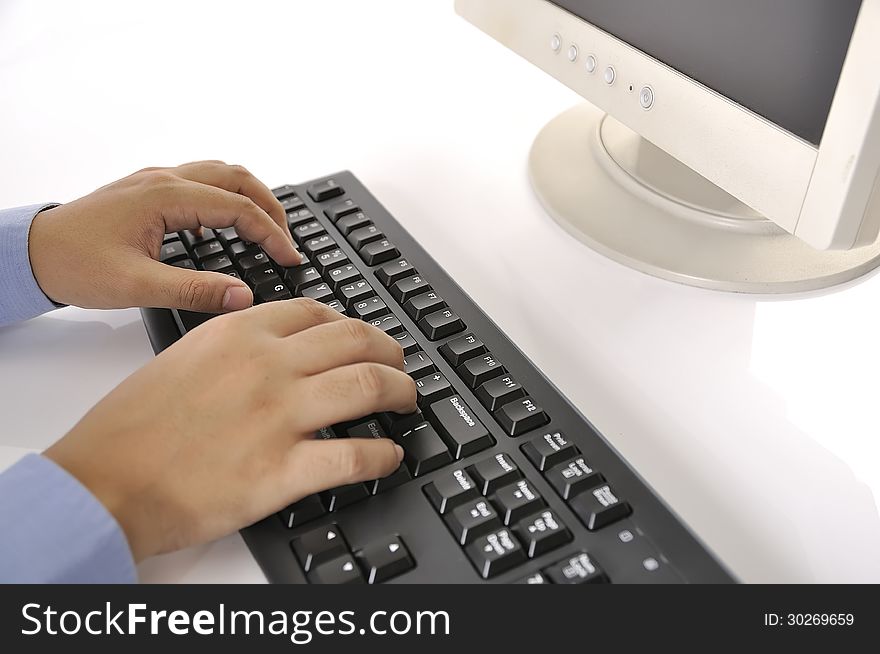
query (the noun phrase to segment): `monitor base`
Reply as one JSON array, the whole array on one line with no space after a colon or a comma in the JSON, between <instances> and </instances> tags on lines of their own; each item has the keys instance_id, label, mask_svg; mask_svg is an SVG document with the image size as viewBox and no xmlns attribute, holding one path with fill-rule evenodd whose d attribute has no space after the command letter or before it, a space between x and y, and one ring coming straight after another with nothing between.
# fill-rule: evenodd
<instances>
[{"instance_id":1,"label":"monitor base","mask_svg":"<svg viewBox=\"0 0 880 654\"><path fill-rule=\"evenodd\" d=\"M545 209L561 226L591 248L616 261L647 274L685 284L718 290L749 293L788 293L820 289L854 279L880 265L880 242L850 251L818 251L789 234L614 119L589 104L581 104L556 117L537 136L530 155L529 170L532 186Z\"/></svg>"}]
</instances>

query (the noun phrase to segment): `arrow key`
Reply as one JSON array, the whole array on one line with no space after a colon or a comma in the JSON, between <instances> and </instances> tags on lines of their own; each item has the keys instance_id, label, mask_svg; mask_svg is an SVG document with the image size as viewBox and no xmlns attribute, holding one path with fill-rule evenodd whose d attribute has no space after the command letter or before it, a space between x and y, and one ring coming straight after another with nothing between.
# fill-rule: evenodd
<instances>
[{"instance_id":1,"label":"arrow key","mask_svg":"<svg viewBox=\"0 0 880 654\"><path fill-rule=\"evenodd\" d=\"M364 579L351 554L347 553L321 564L317 565L313 571L309 575L309 579L310 583L321 584L364 584Z\"/></svg>"},{"instance_id":2,"label":"arrow key","mask_svg":"<svg viewBox=\"0 0 880 654\"><path fill-rule=\"evenodd\" d=\"M368 583L373 584L380 583L390 578L401 574L413 568L415 564L406 547L398 536L392 535L381 540L373 542L355 553L355 557L365 572Z\"/></svg>"},{"instance_id":3,"label":"arrow key","mask_svg":"<svg viewBox=\"0 0 880 654\"><path fill-rule=\"evenodd\" d=\"M308 531L298 538L292 541L291 546L305 571L310 572L316 565L348 553L348 546L342 533L336 524L329 524Z\"/></svg>"}]
</instances>

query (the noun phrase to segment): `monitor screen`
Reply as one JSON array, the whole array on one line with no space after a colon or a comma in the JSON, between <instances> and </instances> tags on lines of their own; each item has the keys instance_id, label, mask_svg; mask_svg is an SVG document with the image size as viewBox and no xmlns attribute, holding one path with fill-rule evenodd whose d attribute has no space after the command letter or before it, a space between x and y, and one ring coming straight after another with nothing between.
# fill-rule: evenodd
<instances>
[{"instance_id":1,"label":"monitor screen","mask_svg":"<svg viewBox=\"0 0 880 654\"><path fill-rule=\"evenodd\" d=\"M550 0L563 8L800 137L816 145L820 142L862 0Z\"/></svg>"}]
</instances>

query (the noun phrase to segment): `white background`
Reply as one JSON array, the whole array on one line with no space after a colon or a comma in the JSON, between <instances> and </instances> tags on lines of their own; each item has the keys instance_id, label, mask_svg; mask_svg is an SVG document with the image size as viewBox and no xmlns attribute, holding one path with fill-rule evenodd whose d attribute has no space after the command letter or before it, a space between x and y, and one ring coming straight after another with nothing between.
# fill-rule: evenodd
<instances>
[{"instance_id":1,"label":"white background","mask_svg":"<svg viewBox=\"0 0 880 654\"><path fill-rule=\"evenodd\" d=\"M745 581L880 581L880 523L874 498L880 487L876 372L880 357L880 280L874 276L831 292L775 299L720 294L659 281L609 262L568 237L545 215L530 191L525 168L530 141L545 123L579 98L454 15L451 1L353 0L122 3L0 0L0 206L72 199L144 166L217 158L246 165L270 186L299 182L345 168L352 170L673 507L707 544ZM0 466L63 435L93 403L152 355L137 311L99 312L68 309L0 331ZM263 579L237 534L217 543L148 561L139 568L144 581L247 581Z\"/></svg>"}]
</instances>

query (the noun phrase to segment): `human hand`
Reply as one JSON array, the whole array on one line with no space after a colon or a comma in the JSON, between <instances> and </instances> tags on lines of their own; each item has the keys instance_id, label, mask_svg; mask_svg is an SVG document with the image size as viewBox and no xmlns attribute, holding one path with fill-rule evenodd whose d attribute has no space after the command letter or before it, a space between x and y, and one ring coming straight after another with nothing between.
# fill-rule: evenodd
<instances>
[{"instance_id":1,"label":"human hand","mask_svg":"<svg viewBox=\"0 0 880 654\"><path fill-rule=\"evenodd\" d=\"M252 523L309 494L337 486L384 477L398 469L404 451L389 439L314 439L315 432L322 427L382 411L409 413L416 410L415 383L403 371L403 352L397 341L362 321L346 318L314 300L299 299L263 304L249 310L217 317L193 330L120 385L90 411L64 438L44 453L75 476L109 509L124 530L136 560L213 539Z\"/></svg>"},{"instance_id":2,"label":"human hand","mask_svg":"<svg viewBox=\"0 0 880 654\"><path fill-rule=\"evenodd\" d=\"M32 223L29 238L29 254L34 275L43 292L54 302L91 308L162 307L217 313L242 309L253 305L253 294L243 281L220 273L191 271L157 262L164 234L189 229L233 226L242 238L258 244L281 266L294 266L300 262L287 225L285 211L269 189L243 168L214 161L202 161L171 168L148 168L101 188L73 202L39 213Z\"/></svg>"}]
</instances>

